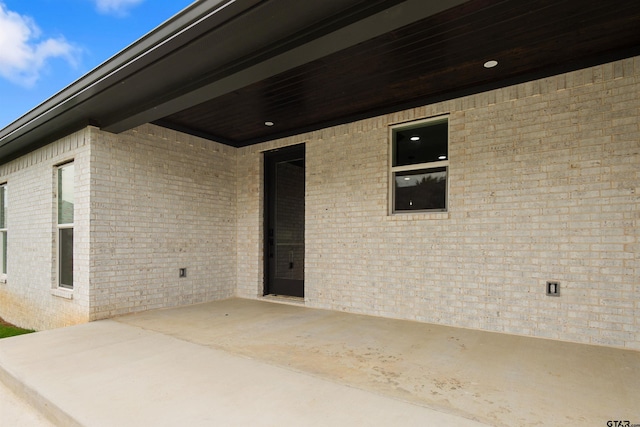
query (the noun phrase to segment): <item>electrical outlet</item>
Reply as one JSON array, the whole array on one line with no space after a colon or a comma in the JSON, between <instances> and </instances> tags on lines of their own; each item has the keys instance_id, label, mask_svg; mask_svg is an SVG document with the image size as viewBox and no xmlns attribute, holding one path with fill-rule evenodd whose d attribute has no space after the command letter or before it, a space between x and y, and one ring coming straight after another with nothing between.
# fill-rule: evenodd
<instances>
[{"instance_id":1,"label":"electrical outlet","mask_svg":"<svg viewBox=\"0 0 640 427\"><path fill-rule=\"evenodd\" d=\"M560 296L560 283L558 282L552 281L548 281L546 284L546 295L549 296Z\"/></svg>"}]
</instances>

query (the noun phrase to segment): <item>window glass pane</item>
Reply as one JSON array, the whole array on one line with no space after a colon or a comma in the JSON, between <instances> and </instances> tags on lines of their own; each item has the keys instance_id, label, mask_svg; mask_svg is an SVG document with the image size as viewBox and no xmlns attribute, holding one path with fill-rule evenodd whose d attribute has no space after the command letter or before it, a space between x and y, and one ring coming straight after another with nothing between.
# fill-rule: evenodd
<instances>
[{"instance_id":1,"label":"window glass pane","mask_svg":"<svg viewBox=\"0 0 640 427\"><path fill-rule=\"evenodd\" d=\"M437 168L424 169L402 172L398 172L394 174L395 188L395 202L394 211L431 210L446 210L447 170L446 166Z\"/></svg>"},{"instance_id":2,"label":"window glass pane","mask_svg":"<svg viewBox=\"0 0 640 427\"><path fill-rule=\"evenodd\" d=\"M446 120L442 122L430 123L419 126L393 130L394 147L393 145L393 166L403 166L431 162L442 161L448 159L448 125Z\"/></svg>"},{"instance_id":3,"label":"window glass pane","mask_svg":"<svg viewBox=\"0 0 640 427\"><path fill-rule=\"evenodd\" d=\"M58 169L58 224L70 224L74 222L74 164L69 164Z\"/></svg>"},{"instance_id":4,"label":"window glass pane","mask_svg":"<svg viewBox=\"0 0 640 427\"><path fill-rule=\"evenodd\" d=\"M0 273L2 274L6 274L7 272L7 231L3 231L1 232L0 233L0 249L1 253L0 255L1 269Z\"/></svg>"},{"instance_id":5,"label":"window glass pane","mask_svg":"<svg viewBox=\"0 0 640 427\"><path fill-rule=\"evenodd\" d=\"M0 255L0 274L7 274L7 203L7 189L6 185L0 186Z\"/></svg>"},{"instance_id":6,"label":"window glass pane","mask_svg":"<svg viewBox=\"0 0 640 427\"><path fill-rule=\"evenodd\" d=\"M67 228L63 229L59 229L59 286L69 288L73 288L73 228Z\"/></svg>"},{"instance_id":7,"label":"window glass pane","mask_svg":"<svg viewBox=\"0 0 640 427\"><path fill-rule=\"evenodd\" d=\"M7 191L6 186L0 186L0 229L6 228L7 220Z\"/></svg>"}]
</instances>

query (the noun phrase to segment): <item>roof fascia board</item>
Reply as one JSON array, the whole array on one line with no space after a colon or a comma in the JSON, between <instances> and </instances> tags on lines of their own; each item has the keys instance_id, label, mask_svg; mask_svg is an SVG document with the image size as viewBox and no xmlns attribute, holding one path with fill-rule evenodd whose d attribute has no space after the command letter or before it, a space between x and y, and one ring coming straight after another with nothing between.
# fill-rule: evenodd
<instances>
[{"instance_id":1,"label":"roof fascia board","mask_svg":"<svg viewBox=\"0 0 640 427\"><path fill-rule=\"evenodd\" d=\"M425 0L408 0L328 34L308 42L276 56L227 76L211 82L198 82L197 86L191 83L191 87L183 94L170 93L158 98L151 104L146 105L140 112L122 116L109 123L103 123L102 129L114 133L119 133L143 124L155 121L177 112L275 75L386 33L410 24L466 2L467 0L444 0L436 2L425 2Z\"/></svg>"},{"instance_id":2,"label":"roof fascia board","mask_svg":"<svg viewBox=\"0 0 640 427\"><path fill-rule=\"evenodd\" d=\"M183 43L185 39L190 39L216 27L260 2L262 0L201 0L194 3L134 43L130 45L91 71L0 131L0 148L78 105L120 80L143 68L150 63L165 55Z\"/></svg>"}]
</instances>

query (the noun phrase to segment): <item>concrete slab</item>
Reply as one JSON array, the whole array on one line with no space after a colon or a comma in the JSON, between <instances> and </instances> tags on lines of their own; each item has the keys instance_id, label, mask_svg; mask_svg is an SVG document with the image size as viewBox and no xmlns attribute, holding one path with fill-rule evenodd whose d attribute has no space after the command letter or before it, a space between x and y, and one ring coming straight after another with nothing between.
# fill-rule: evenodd
<instances>
[{"instance_id":1,"label":"concrete slab","mask_svg":"<svg viewBox=\"0 0 640 427\"><path fill-rule=\"evenodd\" d=\"M640 352L486 332L307 308L259 301L238 299L122 317L118 321L167 334L196 343L257 359L398 399L494 425L514 426L580 424L606 425L607 420L623 418L640 424Z\"/></svg>"},{"instance_id":2,"label":"concrete slab","mask_svg":"<svg viewBox=\"0 0 640 427\"><path fill-rule=\"evenodd\" d=\"M270 302L234 299L194 306L148 312L110 320L23 336L0 341L0 379L59 425L107 426L176 425L279 425L431 425L464 426L605 425L608 420L621 419L640 424L640 352L504 335L313 309Z\"/></svg>"},{"instance_id":3,"label":"concrete slab","mask_svg":"<svg viewBox=\"0 0 640 427\"><path fill-rule=\"evenodd\" d=\"M114 321L103 321L89 324L35 334L23 339L0 342L0 365L5 372L20 382L30 399L55 423L62 426L175 426L179 425L198 426L224 425L229 426L349 426L360 425L383 426L393 425L422 426L426 425L479 426L483 424L423 407L286 369Z\"/></svg>"},{"instance_id":4,"label":"concrete slab","mask_svg":"<svg viewBox=\"0 0 640 427\"><path fill-rule=\"evenodd\" d=\"M54 427L54 425L45 418L42 414L27 403L0 381L0 426L41 427Z\"/></svg>"}]
</instances>

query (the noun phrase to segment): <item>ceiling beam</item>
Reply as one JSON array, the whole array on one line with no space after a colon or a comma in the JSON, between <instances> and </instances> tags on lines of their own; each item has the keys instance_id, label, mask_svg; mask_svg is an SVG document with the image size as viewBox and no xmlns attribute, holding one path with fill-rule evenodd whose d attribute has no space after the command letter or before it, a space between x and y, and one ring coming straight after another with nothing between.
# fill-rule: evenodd
<instances>
[{"instance_id":1,"label":"ceiling beam","mask_svg":"<svg viewBox=\"0 0 640 427\"><path fill-rule=\"evenodd\" d=\"M191 82L184 88L177 89L182 93L173 92L162 94L150 101L136 112L128 111L102 123L102 129L111 132L118 133L146 123L155 121L172 114L278 74L399 28L463 3L468 0L443 0L439 1L408 0L367 17L330 33L306 42L298 46L221 78L217 76L210 81L200 80L195 84ZM247 23L248 29L252 25L273 25L270 21ZM295 20L295 15L289 17Z\"/></svg>"}]
</instances>

